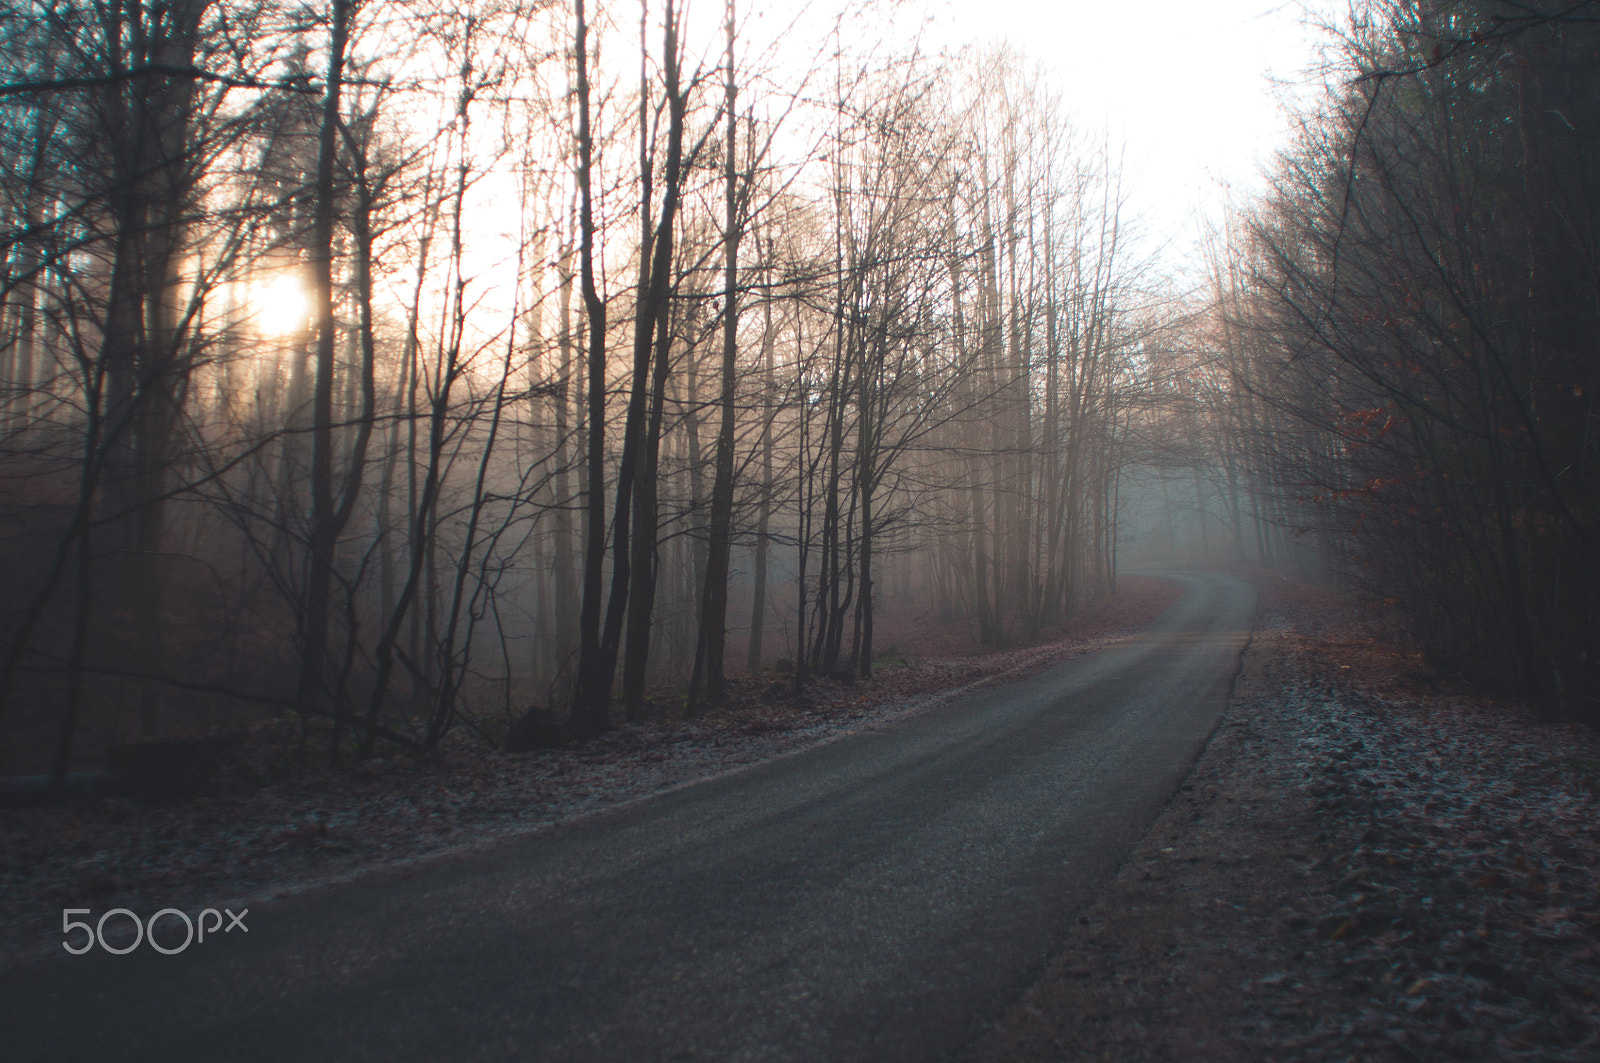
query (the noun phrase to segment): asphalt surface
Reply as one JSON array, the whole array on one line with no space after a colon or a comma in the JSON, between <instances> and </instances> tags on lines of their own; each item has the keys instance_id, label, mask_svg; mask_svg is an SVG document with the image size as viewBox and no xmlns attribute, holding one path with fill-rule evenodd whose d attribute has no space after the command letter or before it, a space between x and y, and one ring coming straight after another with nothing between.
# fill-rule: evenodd
<instances>
[{"instance_id":1,"label":"asphalt surface","mask_svg":"<svg viewBox=\"0 0 1600 1063\"><path fill-rule=\"evenodd\" d=\"M120 958L95 951L0 974L0 1057L9 1060L803 1060L933 1061L954 1056L1023 992L1173 793L1217 722L1251 626L1255 598L1246 583L1217 574L1183 574L1184 598L1140 636L1014 683L973 692L888 725L520 839L251 910L247 933L217 934L173 957L141 947Z\"/></svg>"}]
</instances>

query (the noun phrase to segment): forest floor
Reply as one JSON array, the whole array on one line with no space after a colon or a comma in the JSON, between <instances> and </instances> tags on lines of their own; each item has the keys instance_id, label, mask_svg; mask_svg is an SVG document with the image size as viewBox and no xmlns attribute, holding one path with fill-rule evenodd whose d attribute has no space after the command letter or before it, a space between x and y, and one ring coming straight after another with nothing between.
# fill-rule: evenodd
<instances>
[{"instance_id":1,"label":"forest floor","mask_svg":"<svg viewBox=\"0 0 1600 1063\"><path fill-rule=\"evenodd\" d=\"M269 721L234 743L208 796L178 804L152 805L121 798L80 799L55 806L0 810L0 962L59 954L61 908L195 909L278 897L349 880L367 871L527 832L827 741L927 707L979 686L1020 678L1065 659L1093 651L1148 625L1176 600L1179 588L1167 581L1131 577L1120 580L1119 594L1086 607L1046 643L1007 651L980 652L962 630L927 619L885 623L871 681L816 680L797 698L775 672L733 677L726 706L690 719L662 715L643 723L619 725L599 739L568 747L522 754L500 752L464 728L455 730L437 752L420 759L397 756L336 768L296 762L297 728L290 720Z\"/></svg>"},{"instance_id":2,"label":"forest floor","mask_svg":"<svg viewBox=\"0 0 1600 1063\"><path fill-rule=\"evenodd\" d=\"M1261 615L1224 720L1179 793L1025 998L969 1054L969 1063L1057 1060L1595 1060L1600 1053L1600 742L1591 730L1539 722L1524 710L1470 695L1427 671L1417 656L1370 636L1348 601L1271 576L1259 576Z\"/></svg>"}]
</instances>

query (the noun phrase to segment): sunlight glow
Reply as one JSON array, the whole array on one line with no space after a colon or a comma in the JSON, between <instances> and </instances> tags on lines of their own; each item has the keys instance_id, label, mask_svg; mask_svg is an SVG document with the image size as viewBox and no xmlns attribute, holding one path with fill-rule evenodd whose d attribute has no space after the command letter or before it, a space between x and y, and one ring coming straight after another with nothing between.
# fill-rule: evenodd
<instances>
[{"instance_id":1,"label":"sunlight glow","mask_svg":"<svg viewBox=\"0 0 1600 1063\"><path fill-rule=\"evenodd\" d=\"M260 284L253 284L250 295L250 304L256 328L263 334L286 337L308 329L311 304L309 295L298 278L290 273L283 272Z\"/></svg>"}]
</instances>

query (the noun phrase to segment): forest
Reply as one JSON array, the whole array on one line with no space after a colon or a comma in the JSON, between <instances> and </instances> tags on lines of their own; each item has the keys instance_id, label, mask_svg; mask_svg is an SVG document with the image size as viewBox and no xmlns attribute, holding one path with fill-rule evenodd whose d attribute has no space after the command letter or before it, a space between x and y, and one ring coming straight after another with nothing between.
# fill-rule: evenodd
<instances>
[{"instance_id":1,"label":"forest","mask_svg":"<svg viewBox=\"0 0 1600 1063\"><path fill-rule=\"evenodd\" d=\"M338 765L398 750L423 754L454 734L512 749L720 705L732 676L766 673L797 692L820 676L870 681L881 650L874 623L893 608L964 626L978 646L1026 646L1115 589L1127 551L1262 565L1352 591L1440 668L1569 720L1600 721L1600 451L1596 415L1600 338L1600 28L1589 2L1383 0L1365 5L1329 39L1325 90L1270 169L1269 191L1211 230L1199 272L1165 264L1130 209L1120 154L1014 50L923 50L900 5L863 5L835 18L743 4L429 3L27 0L0 7L0 631L0 770L64 779L120 743L225 733L270 715L296 721L301 753Z\"/></svg>"}]
</instances>

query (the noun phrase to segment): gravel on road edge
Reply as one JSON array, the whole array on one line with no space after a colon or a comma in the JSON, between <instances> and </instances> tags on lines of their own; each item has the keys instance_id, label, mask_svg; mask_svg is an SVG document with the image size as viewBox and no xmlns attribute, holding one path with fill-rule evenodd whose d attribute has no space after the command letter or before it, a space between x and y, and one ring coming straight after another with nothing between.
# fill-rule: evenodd
<instances>
[{"instance_id":1,"label":"gravel on road edge","mask_svg":"<svg viewBox=\"0 0 1600 1063\"><path fill-rule=\"evenodd\" d=\"M1272 1060L1595 1059L1600 1042L1600 743L1591 731L1539 723L1511 709L1451 696L1410 692L1358 649L1376 642L1297 633L1282 610L1269 612L1248 651L1223 721L1181 790L1030 991L966 1055L967 1063L1021 1063L1045 1060Z\"/></svg>"}]
</instances>

